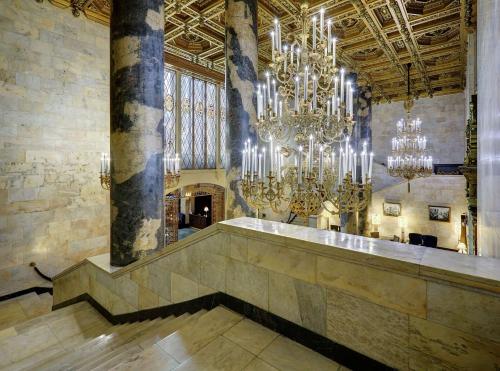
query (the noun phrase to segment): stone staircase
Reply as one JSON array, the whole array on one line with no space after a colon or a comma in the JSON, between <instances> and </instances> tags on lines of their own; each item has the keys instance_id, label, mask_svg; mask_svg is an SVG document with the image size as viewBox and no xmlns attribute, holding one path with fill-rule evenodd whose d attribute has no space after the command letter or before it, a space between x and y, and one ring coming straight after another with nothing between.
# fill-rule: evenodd
<instances>
[{"instance_id":1,"label":"stone staircase","mask_svg":"<svg viewBox=\"0 0 500 371\"><path fill-rule=\"evenodd\" d=\"M340 365L319 354L221 306L208 311L202 310L197 313L116 325L111 324L85 301L20 322L14 322L0 332L0 369L7 370L193 370L345 370ZM0 302L0 319L2 314Z\"/></svg>"}]
</instances>

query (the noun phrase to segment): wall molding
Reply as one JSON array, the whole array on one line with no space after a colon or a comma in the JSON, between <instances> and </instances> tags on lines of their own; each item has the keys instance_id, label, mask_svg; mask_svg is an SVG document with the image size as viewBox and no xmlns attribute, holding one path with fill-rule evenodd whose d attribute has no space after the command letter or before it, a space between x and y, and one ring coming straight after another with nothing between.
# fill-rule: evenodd
<instances>
[{"instance_id":1,"label":"wall molding","mask_svg":"<svg viewBox=\"0 0 500 371\"><path fill-rule=\"evenodd\" d=\"M113 325L154 319L160 317L165 318L173 315L179 316L185 313L195 313L202 309L209 310L221 305L246 317L320 354L353 370L367 369L372 370L393 370L393 369L377 361L296 324L237 298L221 292L208 295L183 302L155 308L142 310L125 314L113 315L90 295L85 293L53 306L53 311L85 300Z\"/></svg>"}]
</instances>

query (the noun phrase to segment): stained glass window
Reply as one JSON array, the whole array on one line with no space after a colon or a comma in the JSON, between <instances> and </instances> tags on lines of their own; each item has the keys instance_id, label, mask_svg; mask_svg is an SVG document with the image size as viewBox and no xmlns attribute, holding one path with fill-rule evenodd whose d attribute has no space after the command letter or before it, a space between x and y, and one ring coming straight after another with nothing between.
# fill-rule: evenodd
<instances>
[{"instance_id":1,"label":"stained glass window","mask_svg":"<svg viewBox=\"0 0 500 371\"><path fill-rule=\"evenodd\" d=\"M176 72L169 69L165 69L164 74L164 116L165 138L165 146L166 150L170 149L175 150L176 136L176 101Z\"/></svg>"},{"instance_id":2,"label":"stained glass window","mask_svg":"<svg viewBox=\"0 0 500 371\"><path fill-rule=\"evenodd\" d=\"M181 147L182 167L185 169L193 168L193 132L192 119L193 105L192 103L193 99L192 88L193 80L191 76L182 74L181 77Z\"/></svg>"},{"instance_id":3,"label":"stained glass window","mask_svg":"<svg viewBox=\"0 0 500 371\"><path fill-rule=\"evenodd\" d=\"M225 88L221 88L220 91L220 111L219 109L220 115L220 153L221 165L224 169L226 166L227 157L226 148L227 133L226 116L226 95Z\"/></svg>"},{"instance_id":4,"label":"stained glass window","mask_svg":"<svg viewBox=\"0 0 500 371\"><path fill-rule=\"evenodd\" d=\"M217 168L217 150L220 151L221 164L225 165L226 157L225 93L224 89L219 90L214 83L166 68L164 85L165 93L165 114L164 118L165 128L165 143L167 149L176 147L176 136L180 136L180 149L176 148L182 159L180 166L184 169ZM180 86L176 86L177 78L180 74ZM220 128L216 127L220 118ZM180 128L180 133L176 133L176 128ZM221 135L218 142L217 135Z\"/></svg>"},{"instance_id":5,"label":"stained glass window","mask_svg":"<svg viewBox=\"0 0 500 371\"><path fill-rule=\"evenodd\" d=\"M205 107L206 103L205 88L206 82L195 78L194 83L194 120L193 124L194 144L194 168L205 168L206 131L206 116Z\"/></svg>"},{"instance_id":6,"label":"stained glass window","mask_svg":"<svg viewBox=\"0 0 500 371\"><path fill-rule=\"evenodd\" d=\"M207 158L207 168L216 168L216 133L217 129L216 124L217 124L216 107L216 86L211 83L207 83L206 94L206 118Z\"/></svg>"}]
</instances>

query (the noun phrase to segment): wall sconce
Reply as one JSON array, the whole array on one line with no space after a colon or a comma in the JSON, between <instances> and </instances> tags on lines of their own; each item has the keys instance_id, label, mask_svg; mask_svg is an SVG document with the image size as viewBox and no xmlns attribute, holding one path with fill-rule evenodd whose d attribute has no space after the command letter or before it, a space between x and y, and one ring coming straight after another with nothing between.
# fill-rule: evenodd
<instances>
[{"instance_id":1,"label":"wall sconce","mask_svg":"<svg viewBox=\"0 0 500 371\"><path fill-rule=\"evenodd\" d=\"M373 228L373 231L370 233L371 237L375 238L379 238L380 234L379 236L378 226L381 224L381 220L380 215L376 214L372 214L371 220Z\"/></svg>"}]
</instances>

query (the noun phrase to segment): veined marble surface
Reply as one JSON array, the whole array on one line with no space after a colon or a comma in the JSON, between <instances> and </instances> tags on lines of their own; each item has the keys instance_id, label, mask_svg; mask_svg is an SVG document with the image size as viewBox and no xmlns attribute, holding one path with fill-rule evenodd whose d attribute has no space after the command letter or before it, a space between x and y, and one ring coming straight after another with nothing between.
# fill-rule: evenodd
<instances>
[{"instance_id":1,"label":"veined marble surface","mask_svg":"<svg viewBox=\"0 0 500 371\"><path fill-rule=\"evenodd\" d=\"M430 277L493 291L500 292L500 259L470 256L441 250L336 232L247 217L243 217L220 222L194 234L154 254L122 268L110 266L109 254L97 255L86 260L113 276L117 277L163 256L176 252L198 240L219 232L231 233L232 238L240 235L254 239L264 240L276 245L296 250L301 250L322 256L347 260L416 276ZM258 243L246 245L245 254L251 256L253 250L267 248ZM240 246L232 245L226 247L232 250ZM228 238L222 245L230 244Z\"/></svg>"},{"instance_id":2,"label":"veined marble surface","mask_svg":"<svg viewBox=\"0 0 500 371\"><path fill-rule=\"evenodd\" d=\"M481 288L495 288L495 292L500 290L500 259L471 256L430 248L359 236L265 220L245 217L220 222L220 229L246 235L248 237L256 236L260 233L268 234L265 238L272 242L286 245L290 247L316 251L322 255L338 256L379 266L385 266L390 269L394 269L416 274L436 277L446 280L457 281L461 283L474 286L478 284Z\"/></svg>"}]
</instances>

